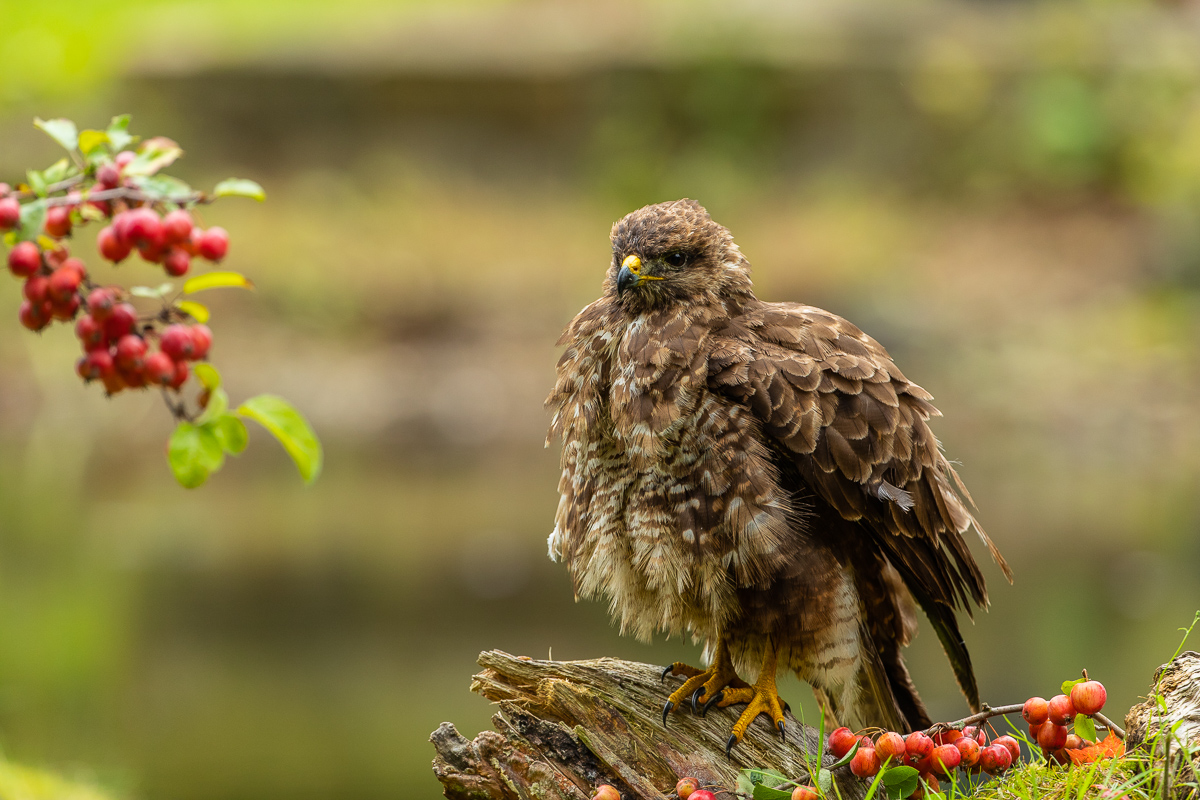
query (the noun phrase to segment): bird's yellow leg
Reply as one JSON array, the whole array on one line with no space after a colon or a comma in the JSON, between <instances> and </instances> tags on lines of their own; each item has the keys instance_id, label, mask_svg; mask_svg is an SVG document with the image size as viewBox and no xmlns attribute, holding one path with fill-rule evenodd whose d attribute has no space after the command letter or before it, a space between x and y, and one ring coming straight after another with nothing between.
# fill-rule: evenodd
<instances>
[{"instance_id":1,"label":"bird's yellow leg","mask_svg":"<svg viewBox=\"0 0 1200 800\"><path fill-rule=\"evenodd\" d=\"M732 728L732 732L726 744L727 756L734 745L740 742L749 726L760 714L769 714L782 739L785 734L784 710L786 705L779 696L776 687L776 670L777 652L774 644L768 643L767 649L758 679L752 687L726 689L716 703L720 708L739 703L748 703L748 707L742 713Z\"/></svg>"},{"instance_id":2,"label":"bird's yellow leg","mask_svg":"<svg viewBox=\"0 0 1200 800\"><path fill-rule=\"evenodd\" d=\"M664 678L669 674L680 674L688 676L687 680L668 697L663 709L663 724L667 723L669 713L687 698L691 697L691 704L694 712L702 713L716 700L723 696L724 690L728 687L739 688L749 688L748 684L737 675L732 663L724 637L718 637L711 665L704 671L677 661L667 667L662 674Z\"/></svg>"}]
</instances>

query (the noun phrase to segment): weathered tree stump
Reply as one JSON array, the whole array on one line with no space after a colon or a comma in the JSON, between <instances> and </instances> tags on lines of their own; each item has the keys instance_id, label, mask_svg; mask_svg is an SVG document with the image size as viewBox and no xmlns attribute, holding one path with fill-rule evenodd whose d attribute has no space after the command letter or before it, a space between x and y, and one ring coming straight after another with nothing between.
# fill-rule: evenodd
<instances>
[{"instance_id":1,"label":"weathered tree stump","mask_svg":"<svg viewBox=\"0 0 1200 800\"><path fill-rule=\"evenodd\" d=\"M676 781L687 774L697 778L723 800L731 800L740 769L771 768L800 781L809 777L810 764L815 768L819 734L788 713L786 743L762 716L727 758L725 742L742 706L712 710L703 718L677 709L664 729L660 715L667 693L680 679L661 680L662 667L612 659L564 662L536 660L488 650L478 657L484 670L475 676L470 688L500 706L493 720L496 731L484 731L473 741L465 740L450 723L444 723L430 736L437 754L432 765L448 799L460 800L588 800L598 783L612 783L626 800L662 800L673 793ZM844 799L862 798L867 785L842 768L835 776Z\"/></svg>"},{"instance_id":2,"label":"weathered tree stump","mask_svg":"<svg viewBox=\"0 0 1200 800\"><path fill-rule=\"evenodd\" d=\"M1185 651L1156 671L1146 701L1131 708L1125 719L1127 749L1142 748L1154 754L1153 765L1175 789L1175 795L1195 796L1195 783L1200 772L1200 755L1188 758L1187 753L1200 754L1200 653ZM1163 702L1161 708L1155 695L1161 695Z\"/></svg>"}]
</instances>

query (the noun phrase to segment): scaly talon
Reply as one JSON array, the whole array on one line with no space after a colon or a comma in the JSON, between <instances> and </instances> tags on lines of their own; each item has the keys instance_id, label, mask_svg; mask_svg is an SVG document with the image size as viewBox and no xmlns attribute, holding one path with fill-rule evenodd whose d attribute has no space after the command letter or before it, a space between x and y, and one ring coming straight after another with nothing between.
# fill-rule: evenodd
<instances>
[{"instance_id":1,"label":"scaly talon","mask_svg":"<svg viewBox=\"0 0 1200 800\"><path fill-rule=\"evenodd\" d=\"M668 698L668 708L664 710L664 715L689 699L694 713L701 713L700 708L702 703L707 705L710 698L718 696L725 687L748 688L749 684L739 678L735 671L723 638L718 638L711 665L705 671L676 662L667 669L664 674L674 673L690 675Z\"/></svg>"},{"instance_id":2,"label":"scaly talon","mask_svg":"<svg viewBox=\"0 0 1200 800\"><path fill-rule=\"evenodd\" d=\"M733 746L740 741L739 737L735 734L731 734L726 742L725 751L727 758L731 756L731 751Z\"/></svg>"},{"instance_id":3,"label":"scaly talon","mask_svg":"<svg viewBox=\"0 0 1200 800\"><path fill-rule=\"evenodd\" d=\"M724 699L725 695L724 690L720 691L705 703L701 709L700 716L705 717L709 709Z\"/></svg>"},{"instance_id":4,"label":"scaly talon","mask_svg":"<svg viewBox=\"0 0 1200 800\"><path fill-rule=\"evenodd\" d=\"M730 740L727 744L727 756L734 744L740 742L749 726L760 714L769 714L783 738L785 729L783 703L777 692L775 680L777 654L774 648L769 644L758 679L753 687L738 688L725 692L725 696L718 704L721 708L737 703L747 703L748 707L742 713L734 724Z\"/></svg>"},{"instance_id":5,"label":"scaly talon","mask_svg":"<svg viewBox=\"0 0 1200 800\"><path fill-rule=\"evenodd\" d=\"M662 713L663 726L666 727L668 723L668 718L670 711L674 708L675 704L669 699L664 705Z\"/></svg>"}]
</instances>

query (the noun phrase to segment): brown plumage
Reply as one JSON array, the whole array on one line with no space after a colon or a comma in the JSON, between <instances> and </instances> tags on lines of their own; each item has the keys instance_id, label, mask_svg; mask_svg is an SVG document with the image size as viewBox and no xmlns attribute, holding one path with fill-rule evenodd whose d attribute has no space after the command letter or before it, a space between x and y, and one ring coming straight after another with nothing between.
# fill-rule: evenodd
<instances>
[{"instance_id":1,"label":"brown plumage","mask_svg":"<svg viewBox=\"0 0 1200 800\"><path fill-rule=\"evenodd\" d=\"M607 598L621 629L645 639L657 631L705 640L709 654L745 672L770 657L809 683L827 710L843 724L907 730L930 724L900 652L916 632L915 604L930 617L972 709L980 703L970 663L954 614L988 602L984 579L962 536L973 526L1009 580L1009 568L971 513L967 491L941 451L927 421L939 413L925 390L906 379L880 344L837 315L807 305L760 302L753 294L747 263L729 233L691 199L640 208L613 225L613 256L600 299L583 309L564 332L556 386L546 401L553 411L551 436L563 439L561 497L548 549L570 569L578 596ZM701 700L728 701L741 681L714 678L714 668L687 685Z\"/></svg>"}]
</instances>

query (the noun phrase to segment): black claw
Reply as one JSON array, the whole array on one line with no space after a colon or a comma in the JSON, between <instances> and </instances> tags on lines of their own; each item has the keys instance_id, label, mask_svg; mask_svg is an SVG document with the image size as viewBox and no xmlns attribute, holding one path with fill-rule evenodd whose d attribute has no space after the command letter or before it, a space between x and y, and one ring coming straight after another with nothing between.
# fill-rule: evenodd
<instances>
[{"instance_id":1,"label":"black claw","mask_svg":"<svg viewBox=\"0 0 1200 800\"><path fill-rule=\"evenodd\" d=\"M705 716L710 708L724 699L724 694L723 690L716 694L704 704L700 711L700 716Z\"/></svg>"},{"instance_id":2,"label":"black claw","mask_svg":"<svg viewBox=\"0 0 1200 800\"><path fill-rule=\"evenodd\" d=\"M777 726L781 739L781 741L786 743L785 723L782 719L777 722Z\"/></svg>"},{"instance_id":3,"label":"black claw","mask_svg":"<svg viewBox=\"0 0 1200 800\"><path fill-rule=\"evenodd\" d=\"M700 714L700 709L698 703L698 699L705 691L703 686L700 686L691 696L691 703L693 714Z\"/></svg>"},{"instance_id":4,"label":"black claw","mask_svg":"<svg viewBox=\"0 0 1200 800\"><path fill-rule=\"evenodd\" d=\"M731 754L731 751L733 746L739 742L735 734L731 734L726 743L725 751L728 758Z\"/></svg>"},{"instance_id":5,"label":"black claw","mask_svg":"<svg viewBox=\"0 0 1200 800\"><path fill-rule=\"evenodd\" d=\"M660 683L664 683L666 677L672 673L674 669L674 663L666 667L663 671L661 676Z\"/></svg>"},{"instance_id":6,"label":"black claw","mask_svg":"<svg viewBox=\"0 0 1200 800\"><path fill-rule=\"evenodd\" d=\"M668 723L668 716L674 707L675 704L672 701L668 700L664 705L662 714L662 718L664 727L666 727Z\"/></svg>"}]
</instances>

